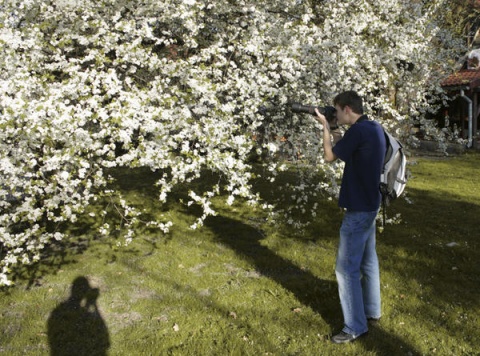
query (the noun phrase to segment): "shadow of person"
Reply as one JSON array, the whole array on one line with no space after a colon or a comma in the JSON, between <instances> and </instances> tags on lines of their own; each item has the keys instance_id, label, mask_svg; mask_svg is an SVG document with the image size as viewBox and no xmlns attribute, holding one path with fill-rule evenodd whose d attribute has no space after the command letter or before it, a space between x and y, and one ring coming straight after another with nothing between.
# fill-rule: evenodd
<instances>
[{"instance_id":1,"label":"shadow of person","mask_svg":"<svg viewBox=\"0 0 480 356\"><path fill-rule=\"evenodd\" d=\"M336 327L342 323L340 305L336 282L319 278L307 270L296 265L290 261L283 258L259 242L264 237L258 230L237 220L222 216L214 216L207 219L204 225L213 231L220 242L229 247L253 265L257 272L264 276L273 280L286 289L293 293L301 304L310 307L321 316L324 321L331 327Z\"/></svg>"},{"instance_id":2,"label":"shadow of person","mask_svg":"<svg viewBox=\"0 0 480 356\"><path fill-rule=\"evenodd\" d=\"M423 354L418 351L414 345L409 342L406 338L387 331L382 328L382 320L378 324L374 323L369 325L368 337L360 338L357 341L362 344L365 349L376 355L399 355L418 356Z\"/></svg>"},{"instance_id":3,"label":"shadow of person","mask_svg":"<svg viewBox=\"0 0 480 356\"><path fill-rule=\"evenodd\" d=\"M50 352L51 356L70 355L107 355L107 351L110 346L108 330L104 321L98 309L96 300L99 296L99 289L91 287L86 277L77 277L72 284L70 297L55 308L50 315L47 323Z\"/></svg>"}]
</instances>

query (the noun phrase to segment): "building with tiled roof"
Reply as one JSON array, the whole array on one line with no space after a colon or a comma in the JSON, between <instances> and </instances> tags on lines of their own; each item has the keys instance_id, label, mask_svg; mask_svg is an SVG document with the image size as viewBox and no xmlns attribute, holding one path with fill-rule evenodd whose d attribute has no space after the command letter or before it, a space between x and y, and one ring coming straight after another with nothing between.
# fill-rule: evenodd
<instances>
[{"instance_id":1,"label":"building with tiled roof","mask_svg":"<svg viewBox=\"0 0 480 356\"><path fill-rule=\"evenodd\" d=\"M470 51L462 68L450 75L441 82L442 88L455 98L450 104L445 114L447 125L454 126L460 131L462 137L468 139L467 147L474 147L477 145L476 140L478 125L478 119L480 112L480 49Z\"/></svg>"},{"instance_id":2,"label":"building with tiled roof","mask_svg":"<svg viewBox=\"0 0 480 356\"><path fill-rule=\"evenodd\" d=\"M480 69L463 69L459 71L452 74L441 82L442 87L447 90L452 91L450 90L460 89L469 90L472 88L476 88L480 87Z\"/></svg>"}]
</instances>

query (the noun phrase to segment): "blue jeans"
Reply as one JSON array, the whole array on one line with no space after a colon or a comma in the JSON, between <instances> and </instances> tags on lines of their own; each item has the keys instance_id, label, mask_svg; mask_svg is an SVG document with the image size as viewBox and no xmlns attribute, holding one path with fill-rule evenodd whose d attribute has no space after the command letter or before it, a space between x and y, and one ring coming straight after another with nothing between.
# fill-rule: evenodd
<instances>
[{"instance_id":1,"label":"blue jeans","mask_svg":"<svg viewBox=\"0 0 480 356\"><path fill-rule=\"evenodd\" d=\"M340 232L340 240L336 263L336 275L338 283L339 293L344 319L344 332L357 336L368 331L367 318L380 318L381 311L380 283L378 258L376 251L376 243L375 234L376 230L375 219L378 211L368 212L347 211L344 216Z\"/></svg>"}]
</instances>

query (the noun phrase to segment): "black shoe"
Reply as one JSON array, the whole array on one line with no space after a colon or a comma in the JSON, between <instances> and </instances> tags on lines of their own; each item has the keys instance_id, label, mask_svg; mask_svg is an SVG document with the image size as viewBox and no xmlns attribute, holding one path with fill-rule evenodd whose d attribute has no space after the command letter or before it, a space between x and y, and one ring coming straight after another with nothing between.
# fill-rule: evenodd
<instances>
[{"instance_id":1,"label":"black shoe","mask_svg":"<svg viewBox=\"0 0 480 356\"><path fill-rule=\"evenodd\" d=\"M365 333L355 336L342 331L336 335L334 335L331 339L332 342L338 344L348 343L352 342L362 336L366 335L367 333L366 331Z\"/></svg>"},{"instance_id":2,"label":"black shoe","mask_svg":"<svg viewBox=\"0 0 480 356\"><path fill-rule=\"evenodd\" d=\"M380 320L380 318L376 318L370 317L372 318L367 318L367 321L372 324L377 324Z\"/></svg>"}]
</instances>

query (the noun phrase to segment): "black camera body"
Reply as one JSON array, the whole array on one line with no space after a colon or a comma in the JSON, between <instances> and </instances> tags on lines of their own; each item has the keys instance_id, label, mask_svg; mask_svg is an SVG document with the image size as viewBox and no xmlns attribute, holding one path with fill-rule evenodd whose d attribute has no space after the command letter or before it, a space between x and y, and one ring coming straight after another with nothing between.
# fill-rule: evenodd
<instances>
[{"instance_id":1,"label":"black camera body","mask_svg":"<svg viewBox=\"0 0 480 356\"><path fill-rule=\"evenodd\" d=\"M336 111L335 107L331 106L327 106L323 107L317 106L303 105L300 103L293 103L291 108L294 113L307 113L316 116L315 108L321 113L321 114L325 116L330 125L330 129L334 129L338 128L336 121Z\"/></svg>"}]
</instances>

